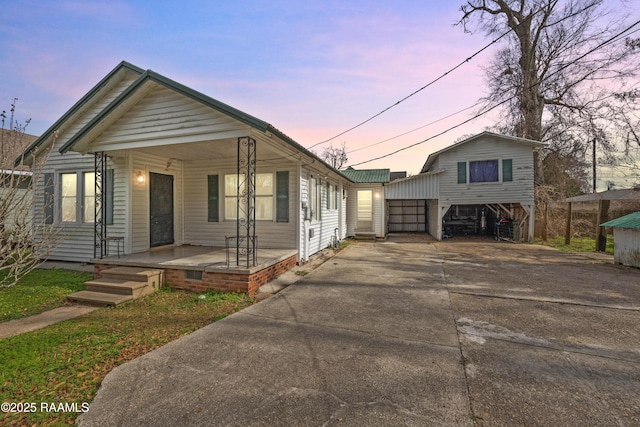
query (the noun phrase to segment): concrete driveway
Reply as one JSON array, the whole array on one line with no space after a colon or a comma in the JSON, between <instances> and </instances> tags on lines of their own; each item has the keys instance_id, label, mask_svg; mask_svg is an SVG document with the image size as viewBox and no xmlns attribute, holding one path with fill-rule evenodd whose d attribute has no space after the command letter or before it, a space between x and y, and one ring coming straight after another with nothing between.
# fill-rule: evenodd
<instances>
[{"instance_id":1,"label":"concrete driveway","mask_svg":"<svg viewBox=\"0 0 640 427\"><path fill-rule=\"evenodd\" d=\"M490 244L474 241L436 243L440 254L459 334L469 388L471 411L478 426L640 426L640 270L611 264L612 256L597 254L568 254L537 245Z\"/></svg>"},{"instance_id":2,"label":"concrete driveway","mask_svg":"<svg viewBox=\"0 0 640 427\"><path fill-rule=\"evenodd\" d=\"M564 254L547 248L487 241L434 243L424 239L400 238L381 243L356 243L277 295L122 366L107 375L88 413L78 419L82 426L127 425L352 425L479 426L550 425L638 425L640 421L640 271L604 263L612 257Z\"/></svg>"}]
</instances>

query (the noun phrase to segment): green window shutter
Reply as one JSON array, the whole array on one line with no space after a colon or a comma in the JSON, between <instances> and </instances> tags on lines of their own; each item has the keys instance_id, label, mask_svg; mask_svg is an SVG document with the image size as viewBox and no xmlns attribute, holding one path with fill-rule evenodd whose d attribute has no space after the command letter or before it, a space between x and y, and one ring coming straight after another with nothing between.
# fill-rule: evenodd
<instances>
[{"instance_id":1,"label":"green window shutter","mask_svg":"<svg viewBox=\"0 0 640 427\"><path fill-rule=\"evenodd\" d=\"M466 183L467 181L466 175L467 163L465 162L458 162L457 165L458 180L458 184Z\"/></svg>"},{"instance_id":2,"label":"green window shutter","mask_svg":"<svg viewBox=\"0 0 640 427\"><path fill-rule=\"evenodd\" d=\"M317 189L316 193L317 199L316 204L318 212L317 213L317 219L319 222L322 218L322 181L318 179L317 185Z\"/></svg>"},{"instance_id":3,"label":"green window shutter","mask_svg":"<svg viewBox=\"0 0 640 427\"><path fill-rule=\"evenodd\" d=\"M331 186L329 182L327 182L326 185L326 206L327 210L330 210L331 208L331 200L330 195L331 191Z\"/></svg>"},{"instance_id":4,"label":"green window shutter","mask_svg":"<svg viewBox=\"0 0 640 427\"><path fill-rule=\"evenodd\" d=\"M45 224L53 224L54 220L54 173L44 173L44 216Z\"/></svg>"},{"instance_id":5,"label":"green window shutter","mask_svg":"<svg viewBox=\"0 0 640 427\"><path fill-rule=\"evenodd\" d=\"M208 175L208 222L219 222L219 179L218 175Z\"/></svg>"},{"instance_id":6,"label":"green window shutter","mask_svg":"<svg viewBox=\"0 0 640 427\"><path fill-rule=\"evenodd\" d=\"M105 204L106 212L106 221L107 225L113 225L114 217L114 202L113 204L114 196L114 169L107 169L106 181L105 196L104 200Z\"/></svg>"},{"instance_id":7,"label":"green window shutter","mask_svg":"<svg viewBox=\"0 0 640 427\"><path fill-rule=\"evenodd\" d=\"M512 159L504 159L503 158L502 163L503 173L502 171L503 178L503 182L509 182L513 180L512 171Z\"/></svg>"},{"instance_id":8,"label":"green window shutter","mask_svg":"<svg viewBox=\"0 0 640 427\"><path fill-rule=\"evenodd\" d=\"M289 171L280 171L276 173L276 222L289 222Z\"/></svg>"}]
</instances>

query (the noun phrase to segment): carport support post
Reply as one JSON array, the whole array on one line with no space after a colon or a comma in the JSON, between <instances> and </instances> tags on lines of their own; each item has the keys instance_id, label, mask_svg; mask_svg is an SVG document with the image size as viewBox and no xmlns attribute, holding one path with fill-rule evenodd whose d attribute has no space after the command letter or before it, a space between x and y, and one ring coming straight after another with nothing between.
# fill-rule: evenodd
<instances>
[{"instance_id":1,"label":"carport support post","mask_svg":"<svg viewBox=\"0 0 640 427\"><path fill-rule=\"evenodd\" d=\"M596 251L601 252L606 252L606 244L607 236L605 227L601 227L600 225L608 220L608 213L610 202L609 200L598 200L598 209L596 229Z\"/></svg>"},{"instance_id":2,"label":"carport support post","mask_svg":"<svg viewBox=\"0 0 640 427\"><path fill-rule=\"evenodd\" d=\"M565 234L565 245L570 245L571 241L571 233L572 211L572 202L568 202L567 210Z\"/></svg>"}]
</instances>

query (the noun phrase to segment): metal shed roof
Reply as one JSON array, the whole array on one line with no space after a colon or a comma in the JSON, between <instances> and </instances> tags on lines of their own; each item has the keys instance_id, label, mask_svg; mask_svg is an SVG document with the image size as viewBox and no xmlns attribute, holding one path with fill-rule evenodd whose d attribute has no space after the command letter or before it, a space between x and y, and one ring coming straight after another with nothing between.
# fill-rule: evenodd
<instances>
[{"instance_id":1,"label":"metal shed roof","mask_svg":"<svg viewBox=\"0 0 640 427\"><path fill-rule=\"evenodd\" d=\"M640 212L635 212L624 216L601 224L601 226L606 227L623 228L640 229Z\"/></svg>"},{"instance_id":2,"label":"metal shed roof","mask_svg":"<svg viewBox=\"0 0 640 427\"><path fill-rule=\"evenodd\" d=\"M360 170L352 169L348 169L340 171L341 173L352 181L356 183L386 183L390 181L390 169L364 169Z\"/></svg>"},{"instance_id":3,"label":"metal shed roof","mask_svg":"<svg viewBox=\"0 0 640 427\"><path fill-rule=\"evenodd\" d=\"M640 199L640 187L636 188L630 189L613 190L603 191L604 192L586 194L569 198L564 201L569 202L586 202L604 200L633 200Z\"/></svg>"}]
</instances>

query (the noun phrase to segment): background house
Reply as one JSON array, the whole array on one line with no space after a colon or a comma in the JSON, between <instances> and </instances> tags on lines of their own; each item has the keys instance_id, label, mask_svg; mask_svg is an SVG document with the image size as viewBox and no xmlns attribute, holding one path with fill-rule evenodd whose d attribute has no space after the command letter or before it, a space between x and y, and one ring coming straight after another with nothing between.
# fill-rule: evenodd
<instances>
[{"instance_id":1,"label":"background house","mask_svg":"<svg viewBox=\"0 0 640 427\"><path fill-rule=\"evenodd\" d=\"M18 131L2 129L0 135L0 239L4 236L5 232L16 226L16 222L24 224L30 222L31 212L31 199L29 194L32 174L30 168L22 165L14 167L14 160L38 137Z\"/></svg>"},{"instance_id":2,"label":"background house","mask_svg":"<svg viewBox=\"0 0 640 427\"><path fill-rule=\"evenodd\" d=\"M407 203L411 200L419 202L409 208L416 210L417 218L423 218L421 209L426 209L427 231L438 240L451 235L484 234L493 234L498 226L502 237L524 241L532 241L535 222L533 168L533 150L545 145L539 142L487 132L483 132L452 145L430 155L424 165L419 175L392 182L385 186L385 197L388 203ZM410 221L416 221L414 217L407 215Z\"/></svg>"}]
</instances>

